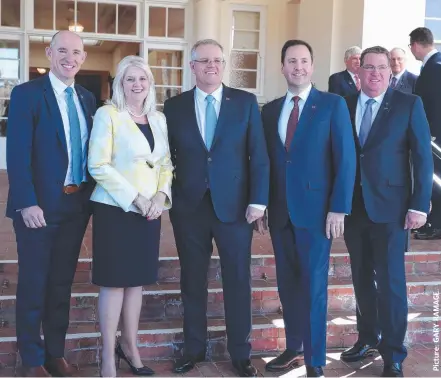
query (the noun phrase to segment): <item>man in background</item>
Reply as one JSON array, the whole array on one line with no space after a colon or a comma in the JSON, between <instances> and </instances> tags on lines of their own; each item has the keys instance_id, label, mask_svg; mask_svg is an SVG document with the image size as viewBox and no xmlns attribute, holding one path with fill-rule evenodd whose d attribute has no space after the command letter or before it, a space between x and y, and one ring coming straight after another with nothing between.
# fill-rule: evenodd
<instances>
[{"instance_id":1,"label":"man in background","mask_svg":"<svg viewBox=\"0 0 441 378\"><path fill-rule=\"evenodd\" d=\"M344 97L345 96L356 93L360 90L360 81L358 76L358 72L360 65L360 60L361 48L357 46L353 46L346 50L344 57L344 62L346 66L346 70L339 72L334 74L329 77L328 92L337 94Z\"/></svg>"},{"instance_id":2,"label":"man in background","mask_svg":"<svg viewBox=\"0 0 441 378\"><path fill-rule=\"evenodd\" d=\"M404 49L397 47L390 50L390 58L391 56L390 65L391 71L392 73L389 86L393 89L412 94L415 90L415 86L418 76L406 70L406 66L407 60Z\"/></svg>"}]
</instances>

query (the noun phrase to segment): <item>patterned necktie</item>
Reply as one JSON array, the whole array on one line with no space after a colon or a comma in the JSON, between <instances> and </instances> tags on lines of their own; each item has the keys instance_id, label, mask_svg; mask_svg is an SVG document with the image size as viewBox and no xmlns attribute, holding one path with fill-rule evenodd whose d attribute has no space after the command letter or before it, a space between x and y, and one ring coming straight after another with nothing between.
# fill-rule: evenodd
<instances>
[{"instance_id":1,"label":"patterned necktie","mask_svg":"<svg viewBox=\"0 0 441 378\"><path fill-rule=\"evenodd\" d=\"M286 133L285 146L286 151L288 151L298 123L299 115L299 108L298 103L300 98L299 96L295 96L291 99L294 103L294 105L289 117L287 129Z\"/></svg>"},{"instance_id":2,"label":"patterned necktie","mask_svg":"<svg viewBox=\"0 0 441 378\"><path fill-rule=\"evenodd\" d=\"M370 99L366 101L366 108L361 122L359 134L359 141L361 146L363 147L366 141L372 126L372 107L375 102L376 102L374 99Z\"/></svg>"},{"instance_id":3,"label":"patterned necktie","mask_svg":"<svg viewBox=\"0 0 441 378\"><path fill-rule=\"evenodd\" d=\"M395 88L397 83L397 81L396 77L392 77L390 85L391 88Z\"/></svg>"},{"instance_id":4,"label":"patterned necktie","mask_svg":"<svg viewBox=\"0 0 441 378\"><path fill-rule=\"evenodd\" d=\"M217 123L217 116L214 105L214 97L211 95L207 95L205 99L207 102L206 106L205 133L205 143L208 150L210 150L214 136L215 130Z\"/></svg>"},{"instance_id":5,"label":"patterned necktie","mask_svg":"<svg viewBox=\"0 0 441 378\"><path fill-rule=\"evenodd\" d=\"M355 84L356 84L357 91L360 91L361 87L359 76L356 73L354 76L355 80Z\"/></svg>"},{"instance_id":6,"label":"patterned necktie","mask_svg":"<svg viewBox=\"0 0 441 378\"><path fill-rule=\"evenodd\" d=\"M82 181L83 177L83 169L81 136L80 123L76 107L74 102L73 95L73 90L71 87L67 87L65 91L67 95L68 115L70 131L71 156L72 176L73 180L73 184L80 185Z\"/></svg>"}]
</instances>

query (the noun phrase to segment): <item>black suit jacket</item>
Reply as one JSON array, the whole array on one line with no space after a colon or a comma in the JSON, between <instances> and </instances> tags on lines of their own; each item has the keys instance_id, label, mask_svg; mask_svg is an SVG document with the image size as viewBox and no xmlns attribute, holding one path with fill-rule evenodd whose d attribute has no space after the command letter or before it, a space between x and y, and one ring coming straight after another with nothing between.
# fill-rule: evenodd
<instances>
[{"instance_id":1,"label":"black suit jacket","mask_svg":"<svg viewBox=\"0 0 441 378\"><path fill-rule=\"evenodd\" d=\"M334 74L329 77L328 92L337 94L344 97L352 94L356 94L357 92L356 84L353 80L350 74L347 70L345 70Z\"/></svg>"},{"instance_id":2,"label":"black suit jacket","mask_svg":"<svg viewBox=\"0 0 441 378\"><path fill-rule=\"evenodd\" d=\"M395 90L398 90L405 93L413 94L415 91L415 87L418 76L406 70L400 78L396 85Z\"/></svg>"}]
</instances>

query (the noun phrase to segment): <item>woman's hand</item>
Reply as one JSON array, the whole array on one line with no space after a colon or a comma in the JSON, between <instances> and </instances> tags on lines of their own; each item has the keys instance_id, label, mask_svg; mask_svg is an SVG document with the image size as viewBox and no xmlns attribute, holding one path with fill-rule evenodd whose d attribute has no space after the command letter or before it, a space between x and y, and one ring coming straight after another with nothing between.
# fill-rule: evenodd
<instances>
[{"instance_id":1,"label":"woman's hand","mask_svg":"<svg viewBox=\"0 0 441 378\"><path fill-rule=\"evenodd\" d=\"M133 203L141 212L142 216L147 216L148 213L152 206L152 201L148 200L147 198L140 194L139 193L133 202Z\"/></svg>"},{"instance_id":2,"label":"woman's hand","mask_svg":"<svg viewBox=\"0 0 441 378\"><path fill-rule=\"evenodd\" d=\"M157 192L153 197L151 201L151 205L147 214L147 219L150 220L158 219L161 216L166 198L166 194L162 192Z\"/></svg>"}]
</instances>

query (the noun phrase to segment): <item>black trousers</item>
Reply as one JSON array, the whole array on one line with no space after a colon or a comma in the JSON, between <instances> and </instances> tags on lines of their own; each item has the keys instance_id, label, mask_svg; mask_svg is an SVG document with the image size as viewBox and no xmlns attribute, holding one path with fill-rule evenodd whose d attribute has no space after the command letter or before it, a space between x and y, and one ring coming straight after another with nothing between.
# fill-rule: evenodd
<instances>
[{"instance_id":1,"label":"black trousers","mask_svg":"<svg viewBox=\"0 0 441 378\"><path fill-rule=\"evenodd\" d=\"M192 356L205 352L207 339L207 273L213 249L212 241L215 240L218 249L221 265L226 325L228 342L227 347L232 359L245 359L249 358L251 350L249 339L252 327L251 312L251 277L250 272L251 254L252 226L246 222L245 215L243 220L233 223L223 223L216 216L208 190L195 212L189 213L178 213L171 211L170 216L174 232L181 268L181 290L184 309L184 333L185 353Z\"/></svg>"},{"instance_id":2,"label":"black trousers","mask_svg":"<svg viewBox=\"0 0 441 378\"><path fill-rule=\"evenodd\" d=\"M363 205L353 206L353 213L346 219L344 237L350 255L352 276L357 305L356 313L359 336L359 341L375 346L380 340L379 351L385 363L401 362L407 357L407 351L403 344L406 332L408 311L404 261L407 233L404 229L404 222L376 224L370 220Z\"/></svg>"}]
</instances>

